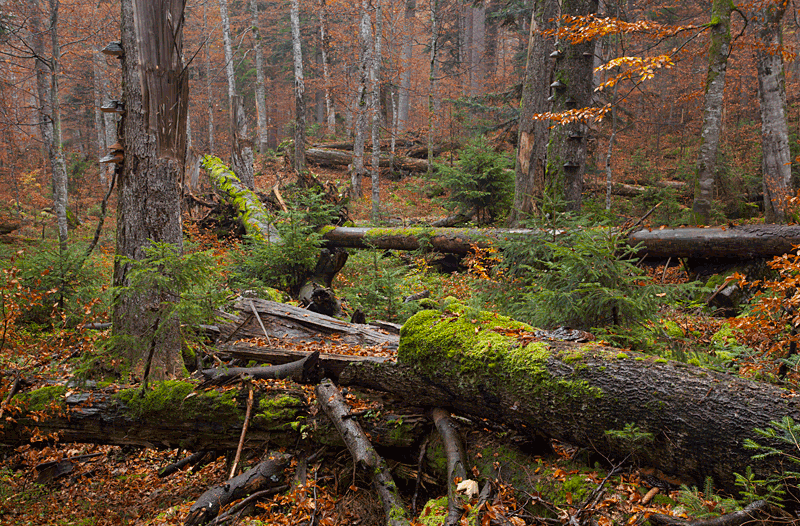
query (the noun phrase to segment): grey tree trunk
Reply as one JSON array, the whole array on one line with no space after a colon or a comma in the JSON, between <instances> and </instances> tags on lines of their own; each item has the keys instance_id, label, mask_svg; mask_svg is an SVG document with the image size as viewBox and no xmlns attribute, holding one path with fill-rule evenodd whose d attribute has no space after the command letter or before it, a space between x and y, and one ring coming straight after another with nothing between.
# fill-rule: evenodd
<instances>
[{"instance_id":1,"label":"grey tree trunk","mask_svg":"<svg viewBox=\"0 0 800 526\"><path fill-rule=\"evenodd\" d=\"M469 8L472 14L471 19L471 44L468 51L470 73L469 92L471 96L476 97L482 94L485 74L485 63L484 65L485 53L486 17L485 7L482 6Z\"/></svg>"},{"instance_id":2,"label":"grey tree trunk","mask_svg":"<svg viewBox=\"0 0 800 526\"><path fill-rule=\"evenodd\" d=\"M552 125L548 147L546 171L547 184L558 185L554 190L558 196L561 192L557 187L562 187L567 210L576 211L581 207L584 174L586 167L586 152L588 128L586 123L579 121L569 123ZM554 97L553 112L559 112L591 106L593 90L593 76L594 42L590 40L574 44L562 41L560 50L562 54L556 61L554 79L551 92ZM586 16L597 12L598 0L563 0L561 7L562 16Z\"/></svg>"},{"instance_id":3,"label":"grey tree trunk","mask_svg":"<svg viewBox=\"0 0 800 526\"><path fill-rule=\"evenodd\" d=\"M97 144L96 157L101 158L105 155L108 148L114 142L108 142L107 139L105 121L105 113L100 110L105 98L104 80L102 70L102 64L103 56L98 49L93 49L92 72L93 85L92 83L94 106L94 121L96 138ZM100 170L101 185L105 186L108 178L114 168L111 164Z\"/></svg>"},{"instance_id":4,"label":"grey tree trunk","mask_svg":"<svg viewBox=\"0 0 800 526\"><path fill-rule=\"evenodd\" d=\"M416 0L406 0L404 18L402 61L400 76L400 84L398 92L398 104L397 129L396 133L400 135L407 129L409 118L410 98L411 76L411 72L413 56L413 38L416 4Z\"/></svg>"},{"instance_id":5,"label":"grey tree trunk","mask_svg":"<svg viewBox=\"0 0 800 526\"><path fill-rule=\"evenodd\" d=\"M241 98L237 96L232 47L230 25L227 0L219 0L220 8L226 65L225 69L228 85L229 107L231 138L232 138L231 161L232 168L242 182L250 189L254 189L253 152L247 136L247 121Z\"/></svg>"},{"instance_id":6,"label":"grey tree trunk","mask_svg":"<svg viewBox=\"0 0 800 526\"><path fill-rule=\"evenodd\" d=\"M175 154L183 158L180 138L184 135L188 85L181 63L182 31L173 28L182 28L184 0L121 0L121 39L125 53L122 63L123 100L125 111L121 125L121 139L125 154L118 184L117 231L114 285L126 286L129 267L119 257L143 259L146 248L154 241L170 243L180 252L182 248L182 237L178 181L181 175L181 161L159 154L159 145L177 139ZM166 291L154 289L133 292L120 296L113 306L113 331L120 357L129 364L133 377L141 377L149 360L151 378L177 377L183 373L179 320L160 320L160 315L168 298ZM152 108L176 108L173 128L152 126L151 119L162 117L157 110L153 116ZM156 73L179 89L165 95L151 89L151 81L159 81Z\"/></svg>"},{"instance_id":7,"label":"grey tree trunk","mask_svg":"<svg viewBox=\"0 0 800 526\"><path fill-rule=\"evenodd\" d=\"M214 107L211 83L212 73L210 60L209 41L209 34L207 16L207 10L206 3L203 3L203 33L206 37L203 45L204 49L205 67L205 79L207 99L208 124L207 129L207 147L210 154L215 154L214 127Z\"/></svg>"},{"instance_id":8,"label":"grey tree trunk","mask_svg":"<svg viewBox=\"0 0 800 526\"><path fill-rule=\"evenodd\" d=\"M765 221L780 223L786 220L785 209L792 190L791 179L791 160L788 137L786 103L785 81L783 63L781 22L787 6L787 2L780 0L766 2L758 16L760 24L757 31L760 43L756 54L759 85L759 97L762 126L762 163Z\"/></svg>"},{"instance_id":9,"label":"grey tree trunk","mask_svg":"<svg viewBox=\"0 0 800 526\"><path fill-rule=\"evenodd\" d=\"M354 143L353 163L351 174L351 192L354 199L363 197L362 179L364 172L364 158L365 140L367 128L368 85L369 81L372 47L371 25L368 0L362 0L361 7L361 16L359 36L360 53L359 60L359 82L357 94L356 125Z\"/></svg>"},{"instance_id":10,"label":"grey tree trunk","mask_svg":"<svg viewBox=\"0 0 800 526\"><path fill-rule=\"evenodd\" d=\"M39 1L33 3L34 13L30 23L33 30L33 47L37 56L35 66L39 110L37 118L43 141L45 145L52 173L53 201L56 218L60 253L66 251L68 238L67 205L67 177L62 142L59 90L59 78L60 48L58 36L58 12L60 4L57 0L49 0L49 12L48 29L42 30ZM45 33L50 35L50 49L46 50L44 39Z\"/></svg>"},{"instance_id":11,"label":"grey tree trunk","mask_svg":"<svg viewBox=\"0 0 800 526\"><path fill-rule=\"evenodd\" d=\"M320 26L320 48L323 74L324 96L327 130L327 134L331 136L335 136L335 112L331 92L331 80L329 60L329 49L330 45L327 28L328 22L326 0L320 0L320 8L319 12Z\"/></svg>"},{"instance_id":12,"label":"grey tree trunk","mask_svg":"<svg viewBox=\"0 0 800 526\"><path fill-rule=\"evenodd\" d=\"M431 30L430 53L429 85L428 102L428 160L429 162L428 175L432 175L433 171L434 142L435 130L436 83L439 30L439 0L431 0Z\"/></svg>"},{"instance_id":13,"label":"grey tree trunk","mask_svg":"<svg viewBox=\"0 0 800 526\"><path fill-rule=\"evenodd\" d=\"M374 51L371 62L371 101L372 123L372 171L371 175L372 195L372 218L374 222L378 223L380 214L380 135L381 109L380 93L382 48L382 0L376 0L375 21L375 30Z\"/></svg>"},{"instance_id":14,"label":"grey tree trunk","mask_svg":"<svg viewBox=\"0 0 800 526\"><path fill-rule=\"evenodd\" d=\"M709 47L709 59L706 87L702 133L702 143L697 164L697 178L693 208L694 219L697 224L707 224L710 220L710 216L716 169L716 162L721 131L724 93L728 57L730 53L731 35L731 16L734 6L732 0L714 0L712 6L711 21L711 39Z\"/></svg>"},{"instance_id":15,"label":"grey tree trunk","mask_svg":"<svg viewBox=\"0 0 800 526\"><path fill-rule=\"evenodd\" d=\"M256 65L256 81L255 94L257 114L259 145L259 151L262 155L265 154L268 148L268 134L266 108L266 93L265 78L263 64L263 54L261 46L261 40L259 27L260 23L257 2L256 0L250 0L250 4L252 19L253 47L254 48Z\"/></svg>"},{"instance_id":16,"label":"grey tree trunk","mask_svg":"<svg viewBox=\"0 0 800 526\"><path fill-rule=\"evenodd\" d=\"M304 81L302 50L300 37L299 16L299 0L292 0L290 13L293 50L293 57L295 88L295 104L296 116L294 136L294 167L297 172L303 171L306 165L305 156L305 141L306 111L304 95L305 90Z\"/></svg>"},{"instance_id":17,"label":"grey tree trunk","mask_svg":"<svg viewBox=\"0 0 800 526\"><path fill-rule=\"evenodd\" d=\"M536 210L536 200L544 196L550 123L546 121L533 119L534 115L551 111L552 105L548 99L554 66L554 62L549 56L555 49L553 36L546 36L544 32L554 29L558 8L558 0L537 0L531 19L527 61L520 112L518 148L515 170L515 188L514 203L510 217L510 224L518 225Z\"/></svg>"}]
</instances>

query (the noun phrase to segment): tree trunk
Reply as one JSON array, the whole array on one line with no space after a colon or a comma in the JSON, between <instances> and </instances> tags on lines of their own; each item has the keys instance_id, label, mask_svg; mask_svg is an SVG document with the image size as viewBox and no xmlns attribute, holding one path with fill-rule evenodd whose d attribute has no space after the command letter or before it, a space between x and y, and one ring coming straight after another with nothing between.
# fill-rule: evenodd
<instances>
[{"instance_id":1,"label":"tree trunk","mask_svg":"<svg viewBox=\"0 0 800 526\"><path fill-rule=\"evenodd\" d=\"M560 196L562 187L567 210L576 211L581 207L584 174L586 169L586 152L588 127L586 123L579 120L566 124L550 123L551 129L547 154L546 176L549 183L558 186L553 190ZM572 109L589 107L592 103L593 79L594 40L577 43L562 42L560 51L561 55L556 60L554 80L551 86L554 99L553 112L562 112ZM562 16L587 16L597 12L598 0L563 0L561 10Z\"/></svg>"},{"instance_id":2,"label":"tree trunk","mask_svg":"<svg viewBox=\"0 0 800 526\"><path fill-rule=\"evenodd\" d=\"M433 173L433 169L435 126L436 120L435 115L436 83L438 53L439 33L439 0L430 0L431 18L430 62L429 75L428 114L428 158L429 162L428 173L430 177Z\"/></svg>"},{"instance_id":3,"label":"tree trunk","mask_svg":"<svg viewBox=\"0 0 800 526\"><path fill-rule=\"evenodd\" d=\"M637 353L594 345L536 341L531 327L492 313L468 313L462 306L450 311L424 310L407 321L402 331L397 364L357 363L347 369L339 380L344 384L382 390L418 405L449 408L459 413L503 422L532 436L543 435L597 451L608 458L622 459L632 455L636 464L653 467L680 481L700 486L710 476L718 489L736 491L734 474L751 465L757 475L770 475L778 471L782 459L773 457L755 462L741 444L745 438L761 439L753 432L787 416L800 422L800 409L780 388L676 362L670 362ZM631 423L645 433L652 433L652 442L641 448L605 432L621 430ZM797 448L775 442L770 444L795 457Z\"/></svg>"},{"instance_id":4,"label":"tree trunk","mask_svg":"<svg viewBox=\"0 0 800 526\"><path fill-rule=\"evenodd\" d=\"M372 216L373 222L377 223L380 218L380 136L381 112L380 91L382 51L382 0L377 0L375 12L375 30L374 51L371 58L370 73L371 95L372 131L372 170L371 174Z\"/></svg>"},{"instance_id":5,"label":"tree trunk","mask_svg":"<svg viewBox=\"0 0 800 526\"><path fill-rule=\"evenodd\" d=\"M713 194L718 148L722 126L722 115L727 64L730 51L731 35L730 30L731 16L734 6L732 0L714 0L712 5L711 22L711 38L709 49L703 124L701 135L702 142L697 165L697 179L693 209L696 223L701 225L709 223Z\"/></svg>"},{"instance_id":6,"label":"tree trunk","mask_svg":"<svg viewBox=\"0 0 800 526\"><path fill-rule=\"evenodd\" d=\"M526 70L524 79L520 115L518 147L515 171L515 187L514 202L509 221L512 226L517 226L528 216L534 213L536 209L535 201L544 195L545 187L545 179L550 123L544 120L532 119L534 115L550 111L552 104L548 99L554 62L549 56L555 48L553 36L548 36L543 32L554 29L558 5L556 0L538 0L532 13Z\"/></svg>"},{"instance_id":7,"label":"tree trunk","mask_svg":"<svg viewBox=\"0 0 800 526\"><path fill-rule=\"evenodd\" d=\"M219 0L222 25L225 56L226 63L225 68L228 87L231 145L231 167L241 181L250 189L254 189L253 154L247 135L247 122L241 98L237 96L232 47L230 23L228 13L228 5L227 0Z\"/></svg>"},{"instance_id":8,"label":"tree trunk","mask_svg":"<svg viewBox=\"0 0 800 526\"><path fill-rule=\"evenodd\" d=\"M34 5L34 14L31 20L31 25L33 32L33 46L36 57L35 66L39 112L37 119L52 171L53 205L56 218L60 253L66 252L68 235L68 225L66 213L67 203L67 176L62 143L59 90L59 79L60 49L58 37L58 12L60 4L57 0L49 0L49 12L48 29L41 30L40 7L37 0ZM45 51L44 35L50 34L50 51Z\"/></svg>"},{"instance_id":9,"label":"tree trunk","mask_svg":"<svg viewBox=\"0 0 800 526\"><path fill-rule=\"evenodd\" d=\"M367 0L361 0L361 17L359 35L360 52L359 57L359 84L357 90L357 111L353 158L353 164L351 170L351 193L354 198L358 199L363 196L362 179L364 172L364 156L365 140L367 128L368 84L371 59L371 30L369 10L369 4Z\"/></svg>"},{"instance_id":10,"label":"tree trunk","mask_svg":"<svg viewBox=\"0 0 800 526\"><path fill-rule=\"evenodd\" d=\"M791 159L788 138L781 21L788 3L784 0L767 0L758 15L760 25L757 31L759 42L756 55L759 86L759 97L762 126L762 164L765 218L766 222L783 223L786 219L785 215L788 198L792 195L791 172Z\"/></svg>"},{"instance_id":11,"label":"tree trunk","mask_svg":"<svg viewBox=\"0 0 800 526\"><path fill-rule=\"evenodd\" d=\"M328 25L328 13L326 0L320 0L320 8L319 12L320 26L320 49L322 61L325 106L327 129L327 134L331 136L335 136L335 112L331 92L331 78L329 60L330 62L329 51L330 45L327 27Z\"/></svg>"},{"instance_id":12,"label":"tree trunk","mask_svg":"<svg viewBox=\"0 0 800 526\"><path fill-rule=\"evenodd\" d=\"M142 259L151 241L167 242L182 250L179 179L182 167L178 161L159 157L159 144L167 144L151 131L150 120L153 116L148 111L153 107L176 108L187 103L186 90L180 87L168 98L155 91L148 91L149 106L144 105L144 89L149 85L144 77L148 71L179 86L179 79L187 80L181 66L182 31L174 32L174 28L182 28L184 5L183 0L165 0L156 4L142 0L123 0L121 6L121 37L125 53L122 64L124 114L120 129L125 158L118 181L117 231L116 255L134 259ZM145 355L153 345L151 377L156 378L181 376L183 369L178 319L164 323L154 341L153 320L159 317L164 291L146 290L120 296L113 306L113 332L119 343L118 350L130 365L133 375L141 375L144 369ZM114 286L126 285L128 266L117 258L114 271ZM158 129L159 133L167 131L183 136L184 130L179 120L172 130ZM174 35L174 40L165 38L155 41L150 37L154 35ZM161 45L162 54L149 47L148 43Z\"/></svg>"},{"instance_id":13,"label":"tree trunk","mask_svg":"<svg viewBox=\"0 0 800 526\"><path fill-rule=\"evenodd\" d=\"M294 168L296 172L303 172L306 166L305 151L306 147L305 142L306 113L305 98L305 91L301 42L300 37L299 14L299 0L292 0L290 14L291 22L294 76L295 111L296 113L294 137Z\"/></svg>"},{"instance_id":14,"label":"tree trunk","mask_svg":"<svg viewBox=\"0 0 800 526\"><path fill-rule=\"evenodd\" d=\"M479 97L483 92L483 85L485 78L485 46L486 24L486 11L482 4L477 7L470 7L471 13L471 44L468 51L469 55L468 63L470 72L469 77L469 95L472 97Z\"/></svg>"},{"instance_id":15,"label":"tree trunk","mask_svg":"<svg viewBox=\"0 0 800 526\"><path fill-rule=\"evenodd\" d=\"M259 144L259 152L263 155L268 151L268 135L266 105L266 91L260 31L260 23L257 0L250 0L250 5L252 22L253 42L253 46L255 54L256 70L255 103L256 101Z\"/></svg>"},{"instance_id":16,"label":"tree trunk","mask_svg":"<svg viewBox=\"0 0 800 526\"><path fill-rule=\"evenodd\" d=\"M411 75L413 55L413 39L416 4L416 0L405 0L404 26L402 40L402 63L400 73L400 84L398 92L397 136L401 134L408 128L410 101Z\"/></svg>"},{"instance_id":17,"label":"tree trunk","mask_svg":"<svg viewBox=\"0 0 800 526\"><path fill-rule=\"evenodd\" d=\"M208 123L207 130L207 146L209 154L213 155L215 152L214 129L214 101L211 84L212 75L209 46L209 39L205 39L203 45L204 51L205 65L204 69L205 73L205 80L207 100ZM204 1L203 6L203 35L209 35L207 16L207 5Z\"/></svg>"}]
</instances>

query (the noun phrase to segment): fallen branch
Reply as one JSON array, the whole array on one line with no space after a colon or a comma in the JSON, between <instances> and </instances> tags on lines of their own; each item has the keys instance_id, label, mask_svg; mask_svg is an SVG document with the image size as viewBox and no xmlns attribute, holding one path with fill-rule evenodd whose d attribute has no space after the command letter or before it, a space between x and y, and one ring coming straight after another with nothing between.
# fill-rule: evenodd
<instances>
[{"instance_id":1,"label":"fallen branch","mask_svg":"<svg viewBox=\"0 0 800 526\"><path fill-rule=\"evenodd\" d=\"M163 478L167 477L189 465L193 465L200 462L209 452L209 450L202 450L194 453L161 469L158 473L158 478Z\"/></svg>"},{"instance_id":2,"label":"fallen branch","mask_svg":"<svg viewBox=\"0 0 800 526\"><path fill-rule=\"evenodd\" d=\"M208 490L191 506L190 511L183 523L187 526L192 526L204 524L218 515L221 508L244 496L263 490L276 487L281 485L283 470L290 460L290 455L281 453L258 464L253 468L227 481Z\"/></svg>"},{"instance_id":3,"label":"fallen branch","mask_svg":"<svg viewBox=\"0 0 800 526\"><path fill-rule=\"evenodd\" d=\"M441 408L433 408L432 413L432 418L438 432L442 439L447 460L448 511L444 526L454 526L460 521L464 508L457 490L459 484L467 480L465 456L462 444L454 423L451 418L449 412Z\"/></svg>"},{"instance_id":4,"label":"fallen branch","mask_svg":"<svg viewBox=\"0 0 800 526\"><path fill-rule=\"evenodd\" d=\"M350 409L336 386L326 379L316 386L317 400L340 434L352 456L355 464L370 476L374 488L383 506L387 519L387 526L409 526L409 513L402 500L385 460L379 456L356 420L350 417Z\"/></svg>"},{"instance_id":5,"label":"fallen branch","mask_svg":"<svg viewBox=\"0 0 800 526\"><path fill-rule=\"evenodd\" d=\"M655 526L740 526L753 523L768 524L787 524L796 522L792 516L763 500L759 500L752 503L739 511L713 518L689 521L662 514L654 514L649 517L649 522Z\"/></svg>"},{"instance_id":6,"label":"fallen branch","mask_svg":"<svg viewBox=\"0 0 800 526\"><path fill-rule=\"evenodd\" d=\"M283 379L290 378L299 383L310 383L315 380L319 359L319 352L315 351L304 358L291 363L272 366L248 367L222 367L201 370L201 374L204 379L203 386L210 386L226 384L240 377L248 376L257 379Z\"/></svg>"}]
</instances>

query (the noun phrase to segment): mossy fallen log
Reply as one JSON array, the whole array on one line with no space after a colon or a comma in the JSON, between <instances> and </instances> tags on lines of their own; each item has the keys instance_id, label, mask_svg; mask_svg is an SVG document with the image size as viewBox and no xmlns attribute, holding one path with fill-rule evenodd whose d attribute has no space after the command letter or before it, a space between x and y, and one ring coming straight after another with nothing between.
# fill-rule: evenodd
<instances>
[{"instance_id":1,"label":"mossy fallen log","mask_svg":"<svg viewBox=\"0 0 800 526\"><path fill-rule=\"evenodd\" d=\"M201 158L201 165L209 174L210 179L216 191L236 208L238 216L242 222L247 233L258 238L262 238L271 242L276 242L280 239L275 229L270 223L270 218L257 195L243 184L239 177L217 157L206 155Z\"/></svg>"},{"instance_id":2,"label":"mossy fallen log","mask_svg":"<svg viewBox=\"0 0 800 526\"><path fill-rule=\"evenodd\" d=\"M620 459L633 455L639 464L657 468L663 477L701 486L709 475L720 489L735 491L735 472L743 473L749 464L758 475L774 474L781 467L778 459L751 460L752 452L742 448L745 438L759 439L754 430L789 416L800 422L800 411L793 397L780 388L689 365L597 345L536 341L531 326L488 312L473 312L455 305L446 311L428 310L416 314L403 326L397 364L364 362L348 366L339 378L341 383L386 391L417 406L444 406L460 413L506 423L532 436L542 435L575 444ZM641 447L606 432L623 430L627 428L652 435L652 441ZM792 448L776 442L770 444L796 456Z\"/></svg>"}]
</instances>

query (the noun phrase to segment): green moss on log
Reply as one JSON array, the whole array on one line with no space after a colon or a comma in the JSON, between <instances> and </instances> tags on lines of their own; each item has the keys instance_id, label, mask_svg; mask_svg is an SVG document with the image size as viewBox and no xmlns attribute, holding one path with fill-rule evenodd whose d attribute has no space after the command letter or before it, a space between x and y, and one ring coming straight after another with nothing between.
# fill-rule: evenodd
<instances>
[{"instance_id":1,"label":"green moss on log","mask_svg":"<svg viewBox=\"0 0 800 526\"><path fill-rule=\"evenodd\" d=\"M568 380L551 375L547 368L547 361L553 357L548 344L544 342L525 343L518 338L519 334L533 333L534 327L494 313L483 311L472 312L459 303L449 303L442 311L424 310L413 316L403 325L398 353L398 361L412 365L426 375L432 377L443 375L450 376L457 384L482 383L490 382L510 389L524 391L533 396L541 392L555 393L559 397L573 398L600 397L602 392L597 388L590 386L585 380L577 379Z\"/></svg>"},{"instance_id":2,"label":"green moss on log","mask_svg":"<svg viewBox=\"0 0 800 526\"><path fill-rule=\"evenodd\" d=\"M43 411L51 409L62 408L66 406L64 395L66 394L67 390L66 386L60 385L52 385L39 388L32 391L22 393L17 396L16 400L24 410L31 412L36 411Z\"/></svg>"},{"instance_id":3,"label":"green moss on log","mask_svg":"<svg viewBox=\"0 0 800 526\"><path fill-rule=\"evenodd\" d=\"M214 415L215 420L224 421L232 421L241 420L243 416L235 401L236 391L229 391L221 392L214 390L195 392L195 386L188 382L172 380L152 383L153 388L142 395L141 388L134 388L123 390L116 394L115 398L121 402L130 416L136 418L142 418L150 416L161 416L180 412L182 418L187 420L204 416Z\"/></svg>"}]
</instances>

